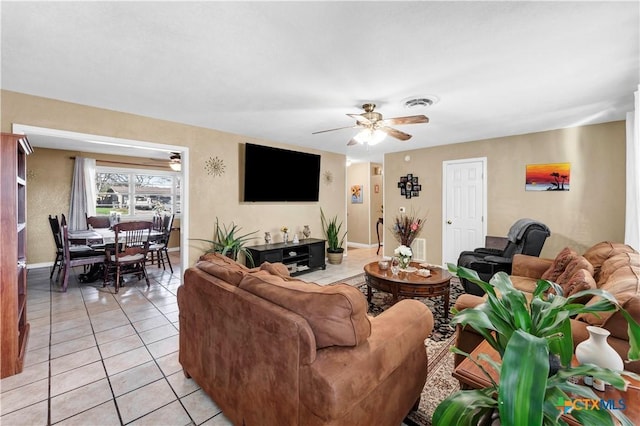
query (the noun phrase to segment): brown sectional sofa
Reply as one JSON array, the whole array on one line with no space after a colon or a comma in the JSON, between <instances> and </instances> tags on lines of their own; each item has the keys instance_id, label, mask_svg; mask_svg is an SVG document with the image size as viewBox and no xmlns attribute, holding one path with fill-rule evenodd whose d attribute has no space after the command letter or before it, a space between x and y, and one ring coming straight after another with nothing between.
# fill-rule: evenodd
<instances>
[{"instance_id":1,"label":"brown sectional sofa","mask_svg":"<svg viewBox=\"0 0 640 426\"><path fill-rule=\"evenodd\" d=\"M515 288L532 293L538 279L546 279L558 283L563 289L565 295L572 295L587 288L599 288L610 292L630 315L640 324L640 254L628 245L612 242L602 242L593 246L581 255L566 247L553 260L523 255L515 255L510 278ZM582 314L571 320L574 346L588 338L587 326L592 325L607 329L611 334L608 338L609 343L626 361L629 348L629 340L626 321L620 313L601 313L597 316L593 314ZM469 327L458 330L456 346L466 352L471 351L484 339ZM485 300L480 297L466 294L459 297L455 305L458 310L476 306ZM640 361L625 363L625 369L640 374ZM596 302L598 298L588 298L582 302L590 304ZM456 365L465 358L457 355Z\"/></svg>"},{"instance_id":2,"label":"brown sectional sofa","mask_svg":"<svg viewBox=\"0 0 640 426\"><path fill-rule=\"evenodd\" d=\"M399 425L412 408L416 408L426 380L427 360L424 342L433 329L433 316L426 306L416 300L403 300L375 318L367 315L367 301L359 290L346 284L322 286L290 278L285 265L264 263L260 268L249 269L221 255L211 254L202 257L196 265L185 272L184 284L178 289L180 332L179 360L186 376L193 378L235 425Z\"/></svg>"}]
</instances>

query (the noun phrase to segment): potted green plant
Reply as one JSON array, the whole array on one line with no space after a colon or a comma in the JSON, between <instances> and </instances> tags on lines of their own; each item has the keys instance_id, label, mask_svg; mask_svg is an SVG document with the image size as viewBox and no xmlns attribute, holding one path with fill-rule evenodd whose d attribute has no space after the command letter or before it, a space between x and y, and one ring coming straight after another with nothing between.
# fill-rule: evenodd
<instances>
[{"instance_id":1,"label":"potted green plant","mask_svg":"<svg viewBox=\"0 0 640 426\"><path fill-rule=\"evenodd\" d=\"M329 220L327 220L321 207L321 221L324 235L327 240L327 259L329 264L340 264L342 261L344 248L342 247L347 233L346 229L340 238L340 235L342 226L342 222L338 223L338 219L337 215Z\"/></svg>"},{"instance_id":2,"label":"potted green plant","mask_svg":"<svg viewBox=\"0 0 640 426\"><path fill-rule=\"evenodd\" d=\"M591 388L571 382L569 378L577 376L590 376L604 381L619 389L626 389L626 383L622 376L639 377L628 371L618 372L588 364L575 367L570 366L573 348L570 318L576 314L619 311L627 321L630 346L628 360L640 360L640 326L618 303L610 293L599 289L587 290L566 298L562 296L562 288L556 284L545 280L539 280L533 296L528 299L522 291L514 288L508 275L501 271L487 283L479 279L475 271L449 264L450 271L480 286L488 295L485 303L455 313L451 323L474 328L500 355L501 362L489 364L499 375L499 381L494 381L479 363L468 354L452 346L452 351L467 356L483 370L493 385L482 389L457 391L440 403L433 414L432 425L479 424L479 420L489 418L492 412L498 411L501 425L552 425L565 424L560 417L562 413L557 407L559 401L571 400L571 396L600 400ZM571 413L578 423L592 425L613 425L612 414L624 425L634 424L619 410L576 410ZM600 296L599 302L587 306L578 302L585 295ZM550 371L550 365L554 359L559 359L558 371ZM556 294L545 294L552 287ZM522 361L526 353L526 362Z\"/></svg>"},{"instance_id":3,"label":"potted green plant","mask_svg":"<svg viewBox=\"0 0 640 426\"><path fill-rule=\"evenodd\" d=\"M211 244L211 248L204 253L220 253L237 261L241 252L246 257L251 265L254 266L254 260L249 250L245 247L246 243L250 240L252 235L256 234L259 231L255 231L241 235L239 235L241 228L232 222L230 226L224 225L220 226L218 218L216 217L214 236L213 240L201 239L192 239L194 240L207 242Z\"/></svg>"}]
</instances>

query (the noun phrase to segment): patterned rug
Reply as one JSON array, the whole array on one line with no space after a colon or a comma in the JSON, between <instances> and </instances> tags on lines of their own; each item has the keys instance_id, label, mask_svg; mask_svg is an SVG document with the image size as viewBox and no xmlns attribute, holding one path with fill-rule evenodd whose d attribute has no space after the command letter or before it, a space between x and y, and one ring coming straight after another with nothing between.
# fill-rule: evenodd
<instances>
[{"instance_id":1,"label":"patterned rug","mask_svg":"<svg viewBox=\"0 0 640 426\"><path fill-rule=\"evenodd\" d=\"M418 411L410 413L405 420L405 424L409 426L430 426L433 413L440 402L452 393L460 389L458 381L451 376L454 366L454 358L449 349L455 342L455 328L450 326L448 318L443 318L444 309L441 297L431 298L418 299L430 308L434 316L434 329L432 333L425 341L428 358L428 373L426 383L421 395L421 400ZM391 295L386 293L374 290L372 300L369 305L369 313L375 316L391 306ZM364 279L364 274L360 274L349 279L338 281L359 288L366 297L367 289ZM455 276L451 281L450 306L453 306L458 296L464 292L459 280Z\"/></svg>"}]
</instances>

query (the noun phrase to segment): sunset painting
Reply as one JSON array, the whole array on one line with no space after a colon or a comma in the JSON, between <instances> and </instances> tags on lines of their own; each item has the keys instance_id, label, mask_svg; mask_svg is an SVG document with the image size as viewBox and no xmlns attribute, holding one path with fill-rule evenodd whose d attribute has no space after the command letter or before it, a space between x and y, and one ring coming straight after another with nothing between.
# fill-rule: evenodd
<instances>
[{"instance_id":1,"label":"sunset painting","mask_svg":"<svg viewBox=\"0 0 640 426\"><path fill-rule=\"evenodd\" d=\"M549 163L547 164L532 164L526 165L526 178L525 191L569 191L570 187L570 163Z\"/></svg>"}]
</instances>

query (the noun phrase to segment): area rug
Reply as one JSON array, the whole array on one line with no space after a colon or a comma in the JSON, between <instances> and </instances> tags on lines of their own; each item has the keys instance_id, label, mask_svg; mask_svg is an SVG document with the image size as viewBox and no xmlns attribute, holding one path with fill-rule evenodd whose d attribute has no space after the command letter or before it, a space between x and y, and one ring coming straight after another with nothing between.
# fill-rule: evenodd
<instances>
[{"instance_id":1,"label":"area rug","mask_svg":"<svg viewBox=\"0 0 640 426\"><path fill-rule=\"evenodd\" d=\"M422 298L418 299L430 308L434 316L434 329L432 333L425 341L425 345L428 358L428 373L426 383L421 395L421 399L418 411L412 412L406 418L404 424L408 426L430 426L433 413L440 402L448 396L459 389L459 382L451 376L454 366L454 358L449 349L455 342L455 328L450 325L449 318L443 318L444 309L442 301L440 297L437 298ZM378 292L374 290L372 300L369 305L369 313L375 316L391 306L391 295L383 292ZM364 279L364 273L338 282L349 284L361 290L366 297L367 289ZM451 281L450 306L453 306L458 296L464 292L459 280L455 276Z\"/></svg>"}]
</instances>

